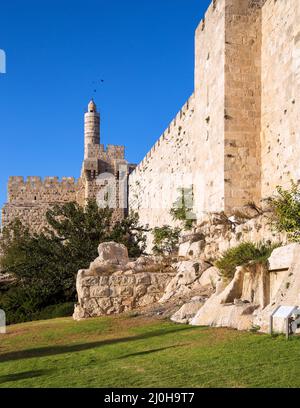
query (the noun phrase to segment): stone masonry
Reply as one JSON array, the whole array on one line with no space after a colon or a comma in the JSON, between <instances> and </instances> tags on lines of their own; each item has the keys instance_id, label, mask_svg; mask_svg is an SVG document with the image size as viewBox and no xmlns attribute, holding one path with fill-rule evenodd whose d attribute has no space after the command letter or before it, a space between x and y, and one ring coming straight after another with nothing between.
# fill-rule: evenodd
<instances>
[{"instance_id":1,"label":"stone masonry","mask_svg":"<svg viewBox=\"0 0 300 408\"><path fill-rule=\"evenodd\" d=\"M139 212L141 223L151 226L175 225L169 213L177 197L179 188L193 188L193 210L199 223L208 212L224 212L229 215L250 202L258 203L274 193L278 184L288 188L291 179L300 180L299 165L300 151L298 147L300 138L299 128L300 112L299 92L300 80L300 0L214 0L196 30L195 37L195 80L194 93L150 151L129 177L129 206Z\"/></svg>"},{"instance_id":2,"label":"stone masonry","mask_svg":"<svg viewBox=\"0 0 300 408\"><path fill-rule=\"evenodd\" d=\"M3 210L3 226L18 216L36 229L42 228L44 211L54 203L73 201L84 203L87 199L96 197L114 208L116 217L122 217L128 200L130 209L138 212L141 224L151 227L175 224L169 212L179 195L179 189L186 188L193 191L193 211L199 224L210 213L225 212L228 216L252 201L257 204L274 193L277 185L288 187L291 179L300 181L299 123L300 119L300 0L213 0L195 33L195 71L194 92L146 156L137 167L128 165L124 157L124 147L108 145L106 149L100 142L100 116L93 101L89 104L85 119L85 153L80 180L49 178L43 180L32 176L25 181L19 177L11 177L8 184L8 201ZM120 187L128 183L128 190Z\"/></svg>"},{"instance_id":3,"label":"stone masonry","mask_svg":"<svg viewBox=\"0 0 300 408\"><path fill-rule=\"evenodd\" d=\"M26 181L21 177L16 176L10 177L8 184L8 202L4 206L2 212L2 226L5 226L14 219L18 218L36 232L41 231L45 225L45 214L48 209L55 204L74 202L84 205L87 199L97 198L100 204L106 205L105 196L107 194L111 206L114 210L114 218L118 219L124 216L124 212L127 207L127 192L125 188L125 195L119 184L127 186L127 175L136 166L127 164L124 155L124 146L108 145L106 149L100 142L100 115L97 111L95 102L90 100L84 123L84 159L81 172L81 176L78 180L64 177L61 181L56 177L47 177L43 180L39 177L28 177Z\"/></svg>"}]
</instances>

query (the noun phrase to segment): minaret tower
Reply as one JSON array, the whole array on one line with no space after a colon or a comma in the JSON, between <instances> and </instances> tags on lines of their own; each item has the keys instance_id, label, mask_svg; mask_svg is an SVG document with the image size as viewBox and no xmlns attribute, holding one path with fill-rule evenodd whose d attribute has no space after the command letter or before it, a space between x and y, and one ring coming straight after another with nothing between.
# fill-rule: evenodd
<instances>
[{"instance_id":1,"label":"minaret tower","mask_svg":"<svg viewBox=\"0 0 300 408\"><path fill-rule=\"evenodd\" d=\"M96 103L92 100L88 103L88 111L85 115L84 120L84 158L87 159L88 157L88 145L100 145L100 115L97 111Z\"/></svg>"}]
</instances>

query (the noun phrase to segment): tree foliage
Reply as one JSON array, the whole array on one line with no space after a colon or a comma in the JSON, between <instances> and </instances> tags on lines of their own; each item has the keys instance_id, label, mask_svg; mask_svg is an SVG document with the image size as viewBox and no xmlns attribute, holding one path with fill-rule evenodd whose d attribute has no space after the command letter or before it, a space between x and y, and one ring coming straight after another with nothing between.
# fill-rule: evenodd
<instances>
[{"instance_id":1,"label":"tree foliage","mask_svg":"<svg viewBox=\"0 0 300 408\"><path fill-rule=\"evenodd\" d=\"M292 181L291 183L291 187L288 191L279 186L277 188L277 195L274 197L269 199L269 202L273 210L274 215L275 227L278 232L286 232L290 240L296 242L300 242L300 190L299 185Z\"/></svg>"},{"instance_id":2,"label":"tree foliage","mask_svg":"<svg viewBox=\"0 0 300 408\"><path fill-rule=\"evenodd\" d=\"M14 285L6 292L0 296L0 307L6 311L9 321L17 321L30 320L37 312L50 305L60 304L76 300L76 289L75 285L77 270L88 268L91 261L96 258L98 245L102 242L114 241L126 245L131 257L139 256L145 250L145 239L142 228L138 224L138 218L136 214L131 214L120 222L112 222L112 210L105 208L99 208L95 200L91 200L84 208L75 202L55 206L47 212L46 217L48 225L41 234L32 234L18 219L3 229L3 236L0 242L0 250L3 255L0 259L1 270L13 275L16 279Z\"/></svg>"},{"instance_id":3,"label":"tree foliage","mask_svg":"<svg viewBox=\"0 0 300 408\"><path fill-rule=\"evenodd\" d=\"M168 255L175 251L178 247L180 228L174 228L174 229L166 225L161 228L157 227L153 229L154 245L152 249L154 253L159 255L168 254Z\"/></svg>"},{"instance_id":4,"label":"tree foliage","mask_svg":"<svg viewBox=\"0 0 300 408\"><path fill-rule=\"evenodd\" d=\"M170 213L174 221L182 221L184 230L190 230L195 222L196 218L195 214L192 212L194 195L193 197L193 187L189 188L179 188L179 196L174 203Z\"/></svg>"}]
</instances>

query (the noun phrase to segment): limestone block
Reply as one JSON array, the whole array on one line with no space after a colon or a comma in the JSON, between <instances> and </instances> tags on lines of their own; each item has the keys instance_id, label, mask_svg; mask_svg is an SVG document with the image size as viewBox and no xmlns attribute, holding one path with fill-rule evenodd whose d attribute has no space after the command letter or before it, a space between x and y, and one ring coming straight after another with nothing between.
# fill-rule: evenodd
<instances>
[{"instance_id":1,"label":"limestone block","mask_svg":"<svg viewBox=\"0 0 300 408\"><path fill-rule=\"evenodd\" d=\"M139 285L143 284L146 285L150 285L151 283L151 278L150 274L146 273L142 273L144 274L140 274L136 275L136 284Z\"/></svg>"},{"instance_id":2,"label":"limestone block","mask_svg":"<svg viewBox=\"0 0 300 408\"><path fill-rule=\"evenodd\" d=\"M147 288L147 293L151 294L156 293L160 294L161 293L161 289L156 285L149 285Z\"/></svg>"},{"instance_id":3,"label":"limestone block","mask_svg":"<svg viewBox=\"0 0 300 408\"><path fill-rule=\"evenodd\" d=\"M202 253L205 246L205 241L202 240L202 241L195 242L191 243L191 244L188 250L188 256L193 259L196 259L200 257Z\"/></svg>"},{"instance_id":4,"label":"limestone block","mask_svg":"<svg viewBox=\"0 0 300 408\"><path fill-rule=\"evenodd\" d=\"M106 286L92 286L90 289L90 297L93 298L97 298L106 297L110 296L110 289Z\"/></svg>"},{"instance_id":5,"label":"limestone block","mask_svg":"<svg viewBox=\"0 0 300 408\"><path fill-rule=\"evenodd\" d=\"M142 307L152 304L154 304L157 300L157 296L154 294L147 294L137 301L137 306Z\"/></svg>"},{"instance_id":6,"label":"limestone block","mask_svg":"<svg viewBox=\"0 0 300 408\"><path fill-rule=\"evenodd\" d=\"M119 292L121 297L129 297L133 295L133 287L131 286L120 286L120 292Z\"/></svg>"},{"instance_id":7,"label":"limestone block","mask_svg":"<svg viewBox=\"0 0 300 408\"><path fill-rule=\"evenodd\" d=\"M216 287L217 282L220 280L220 276L219 271L216 267L212 267L207 269L206 269L201 276L199 280L200 285L204 286L209 285Z\"/></svg>"},{"instance_id":8,"label":"limestone block","mask_svg":"<svg viewBox=\"0 0 300 408\"><path fill-rule=\"evenodd\" d=\"M143 284L142 284L135 286L134 291L134 296L137 298L139 298L145 295L147 291L147 286Z\"/></svg>"},{"instance_id":9,"label":"limestone block","mask_svg":"<svg viewBox=\"0 0 300 408\"><path fill-rule=\"evenodd\" d=\"M108 310L111 306L112 302L111 304L111 300L108 296L107 298L102 298L97 300L98 305L103 311L104 312Z\"/></svg>"},{"instance_id":10,"label":"limestone block","mask_svg":"<svg viewBox=\"0 0 300 408\"><path fill-rule=\"evenodd\" d=\"M176 313L172 315L171 320L178 323L187 324L191 321L202 306L204 302L204 300L191 300L191 301L183 305Z\"/></svg>"},{"instance_id":11,"label":"limestone block","mask_svg":"<svg viewBox=\"0 0 300 408\"><path fill-rule=\"evenodd\" d=\"M135 282L135 276L129 276L123 275L121 281L120 285L124 286L128 285L129 286L133 286Z\"/></svg>"},{"instance_id":12,"label":"limestone block","mask_svg":"<svg viewBox=\"0 0 300 408\"><path fill-rule=\"evenodd\" d=\"M272 252L271 256L268 260L269 264L269 270L271 271L284 269L288 269L291 265L294 257L295 251L299 252L300 250L300 245L295 243L286 246L277 248Z\"/></svg>"},{"instance_id":13,"label":"limestone block","mask_svg":"<svg viewBox=\"0 0 300 408\"><path fill-rule=\"evenodd\" d=\"M186 241L188 242L185 242L179 245L179 249L178 254L179 257L188 257L189 251L191 245L190 241Z\"/></svg>"},{"instance_id":14,"label":"limestone block","mask_svg":"<svg viewBox=\"0 0 300 408\"><path fill-rule=\"evenodd\" d=\"M74 308L73 319L77 321L79 321L86 318L87 317L84 310L79 304L75 304Z\"/></svg>"}]
</instances>

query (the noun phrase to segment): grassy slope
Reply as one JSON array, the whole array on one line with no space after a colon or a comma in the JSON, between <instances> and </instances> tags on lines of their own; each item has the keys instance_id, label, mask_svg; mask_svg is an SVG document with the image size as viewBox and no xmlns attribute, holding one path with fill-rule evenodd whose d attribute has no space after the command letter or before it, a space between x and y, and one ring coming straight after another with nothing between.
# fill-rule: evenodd
<instances>
[{"instance_id":1,"label":"grassy slope","mask_svg":"<svg viewBox=\"0 0 300 408\"><path fill-rule=\"evenodd\" d=\"M7 335L0 335L0 387L191 387L300 387L300 338L295 338L287 342L281 337L272 338L266 335L253 334L224 329L212 329L177 325L164 321L157 321L140 317L132 318L123 316L101 318L80 322L76 322L68 318L22 324L9 327Z\"/></svg>"}]
</instances>

